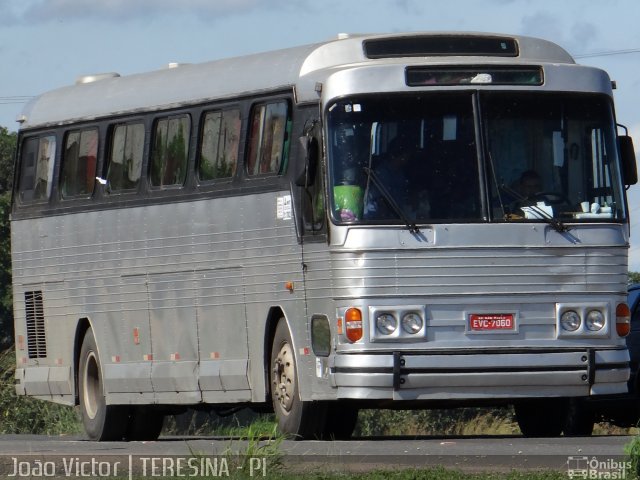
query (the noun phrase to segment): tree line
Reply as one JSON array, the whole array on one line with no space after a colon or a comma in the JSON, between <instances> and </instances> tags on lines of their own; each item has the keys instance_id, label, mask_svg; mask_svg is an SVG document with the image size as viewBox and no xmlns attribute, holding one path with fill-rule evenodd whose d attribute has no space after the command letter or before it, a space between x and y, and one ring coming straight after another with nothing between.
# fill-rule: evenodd
<instances>
[{"instance_id":1,"label":"tree line","mask_svg":"<svg viewBox=\"0 0 640 480\"><path fill-rule=\"evenodd\" d=\"M9 220L11 200L11 192L13 181L14 158L17 141L17 133L8 131L7 127L0 127L0 350L3 350L13 344L13 317L12 302L10 228Z\"/></svg>"}]
</instances>

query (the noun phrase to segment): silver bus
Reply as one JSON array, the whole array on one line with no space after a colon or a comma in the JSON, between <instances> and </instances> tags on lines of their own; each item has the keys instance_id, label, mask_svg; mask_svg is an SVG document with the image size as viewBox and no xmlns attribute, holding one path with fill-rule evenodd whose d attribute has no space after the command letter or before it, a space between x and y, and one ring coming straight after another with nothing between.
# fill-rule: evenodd
<instances>
[{"instance_id":1,"label":"silver bus","mask_svg":"<svg viewBox=\"0 0 640 480\"><path fill-rule=\"evenodd\" d=\"M172 64L158 71L125 76L111 73L80 77L75 84L36 97L21 114L11 225L18 393L80 408L87 435L93 440L150 439L158 437L164 416L189 407L219 409L247 406L275 412L281 432L300 438L348 438L361 408L428 408L513 404L524 435L556 435L584 430L588 421L571 409L574 399L626 392L630 362L624 338L630 328L626 294L629 229L625 187L637 181L632 139L618 133L612 101L612 82L603 70L577 65L564 49L541 39L495 34L407 33L345 36L323 43L200 64Z\"/></svg>"}]
</instances>

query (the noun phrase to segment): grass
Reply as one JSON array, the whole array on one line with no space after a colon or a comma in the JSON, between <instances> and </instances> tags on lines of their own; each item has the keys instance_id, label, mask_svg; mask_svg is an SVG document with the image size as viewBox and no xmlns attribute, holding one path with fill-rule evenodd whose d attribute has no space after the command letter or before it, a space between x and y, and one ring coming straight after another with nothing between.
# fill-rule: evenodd
<instances>
[{"instance_id":1,"label":"grass","mask_svg":"<svg viewBox=\"0 0 640 480\"><path fill-rule=\"evenodd\" d=\"M318 471L298 473L284 471L280 469L276 471L267 471L264 477L261 472L253 472L253 477L247 472L230 468L228 478L225 474L220 475L230 479L245 480L251 479L296 480L302 479L307 480L567 480L567 474L563 472L546 471L530 472L502 472L472 473L438 467L421 469L383 470L356 473L350 472L328 472ZM212 477L189 477L194 480L204 480ZM172 477L166 476L164 480L176 480L183 477Z\"/></svg>"},{"instance_id":2,"label":"grass","mask_svg":"<svg viewBox=\"0 0 640 480\"><path fill-rule=\"evenodd\" d=\"M11 349L0 353L0 434L37 434L56 435L73 434L81 431L81 423L74 408L43 401L29 397L15 395L15 352Z\"/></svg>"},{"instance_id":3,"label":"grass","mask_svg":"<svg viewBox=\"0 0 640 480\"><path fill-rule=\"evenodd\" d=\"M491 480L495 479L520 480L551 480L567 478L566 472L546 471L523 472L473 473L446 468L411 468L380 470L365 472L337 472L322 468L301 472L299 466L285 465L281 449L284 437L277 433L274 414L256 414L244 410L228 417L220 417L212 413L191 411L181 416L168 418L163 434L186 435L215 435L229 438L227 447L222 456L228 464L229 478L243 479L256 478L327 480L362 480L366 479L415 480ZM361 410L354 435L361 437L378 436L518 435L519 431L510 408L494 409L465 408L448 410L383 411ZM75 409L14 394L15 356L13 349L0 353L0 434L19 434L23 433L55 435L71 434L81 432L81 425ZM632 461L634 470L640 465L640 439L638 428L624 429L598 423L593 434L627 434L636 435L624 451ZM268 458L267 476L262 478L261 471L250 476L250 458ZM196 458L207 454L190 452Z\"/></svg>"}]
</instances>

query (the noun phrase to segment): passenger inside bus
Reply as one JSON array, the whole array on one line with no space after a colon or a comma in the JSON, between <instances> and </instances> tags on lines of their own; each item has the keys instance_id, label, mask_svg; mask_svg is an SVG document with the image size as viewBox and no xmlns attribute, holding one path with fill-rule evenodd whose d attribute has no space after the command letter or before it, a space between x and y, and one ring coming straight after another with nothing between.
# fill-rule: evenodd
<instances>
[{"instance_id":1,"label":"passenger inside bus","mask_svg":"<svg viewBox=\"0 0 640 480\"><path fill-rule=\"evenodd\" d=\"M536 204L536 195L544 190L541 176L534 170L525 170L520 176L518 181L508 193L509 197L509 201L508 203L510 211L513 214L522 215L521 207Z\"/></svg>"},{"instance_id":2,"label":"passenger inside bus","mask_svg":"<svg viewBox=\"0 0 640 480\"><path fill-rule=\"evenodd\" d=\"M345 222L361 220L363 215L364 187L364 168L365 163L362 159L362 153L367 151L367 146L359 147L353 129L347 128L342 130L337 142L337 152L342 160L338 164L339 168L336 173L337 182L334 188L334 201L337 218Z\"/></svg>"}]
</instances>

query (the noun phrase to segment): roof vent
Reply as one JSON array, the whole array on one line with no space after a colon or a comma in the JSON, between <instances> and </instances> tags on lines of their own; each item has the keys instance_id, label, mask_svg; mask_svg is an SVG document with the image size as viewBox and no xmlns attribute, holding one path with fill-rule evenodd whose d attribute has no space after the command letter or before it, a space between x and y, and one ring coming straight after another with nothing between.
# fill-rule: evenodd
<instances>
[{"instance_id":1,"label":"roof vent","mask_svg":"<svg viewBox=\"0 0 640 480\"><path fill-rule=\"evenodd\" d=\"M88 75L81 76L76 79L76 85L91 83L97 82L98 81L112 78L116 78L120 77L120 74L113 72L107 72L109 73L104 73Z\"/></svg>"}]
</instances>

